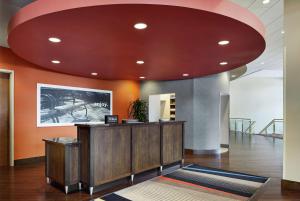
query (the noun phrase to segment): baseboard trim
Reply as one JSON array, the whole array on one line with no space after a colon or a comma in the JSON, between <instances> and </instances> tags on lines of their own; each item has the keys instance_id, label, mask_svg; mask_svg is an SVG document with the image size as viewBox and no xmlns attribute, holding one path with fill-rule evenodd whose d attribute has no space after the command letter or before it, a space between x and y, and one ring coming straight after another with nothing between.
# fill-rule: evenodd
<instances>
[{"instance_id":1,"label":"baseboard trim","mask_svg":"<svg viewBox=\"0 0 300 201\"><path fill-rule=\"evenodd\" d=\"M14 161L15 166L24 165L37 164L45 161L45 156L42 156L38 157L34 157L30 158L20 159Z\"/></svg>"},{"instance_id":2,"label":"baseboard trim","mask_svg":"<svg viewBox=\"0 0 300 201\"><path fill-rule=\"evenodd\" d=\"M281 182L281 187L282 191L300 191L300 182L298 182L287 180L282 179Z\"/></svg>"},{"instance_id":3,"label":"baseboard trim","mask_svg":"<svg viewBox=\"0 0 300 201\"><path fill-rule=\"evenodd\" d=\"M223 148L229 148L229 144L221 144L220 147Z\"/></svg>"},{"instance_id":4,"label":"baseboard trim","mask_svg":"<svg viewBox=\"0 0 300 201\"><path fill-rule=\"evenodd\" d=\"M219 151L220 150L199 150L185 149L185 154L189 154L200 155L215 155L220 154Z\"/></svg>"}]
</instances>

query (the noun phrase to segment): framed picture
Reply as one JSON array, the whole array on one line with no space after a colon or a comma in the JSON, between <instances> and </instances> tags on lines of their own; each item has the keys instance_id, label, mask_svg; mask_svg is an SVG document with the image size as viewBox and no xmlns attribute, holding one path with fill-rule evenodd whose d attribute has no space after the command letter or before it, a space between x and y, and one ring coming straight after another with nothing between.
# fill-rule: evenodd
<instances>
[{"instance_id":1,"label":"framed picture","mask_svg":"<svg viewBox=\"0 0 300 201\"><path fill-rule=\"evenodd\" d=\"M62 126L71 126L77 123L104 123L105 119L105 115L112 115L112 91L83 88L63 86L55 85L43 84L37 83L37 127Z\"/></svg>"}]
</instances>

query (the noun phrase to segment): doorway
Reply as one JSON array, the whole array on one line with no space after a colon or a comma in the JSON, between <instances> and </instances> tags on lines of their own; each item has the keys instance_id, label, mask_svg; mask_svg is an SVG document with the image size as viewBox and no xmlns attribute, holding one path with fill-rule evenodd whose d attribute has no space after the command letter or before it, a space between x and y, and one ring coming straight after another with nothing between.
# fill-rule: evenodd
<instances>
[{"instance_id":1,"label":"doorway","mask_svg":"<svg viewBox=\"0 0 300 201\"><path fill-rule=\"evenodd\" d=\"M149 122L157 122L160 120L166 121L175 120L176 118L176 100L175 93L169 93L171 94L166 94L150 95L149 98Z\"/></svg>"},{"instance_id":2,"label":"doorway","mask_svg":"<svg viewBox=\"0 0 300 201\"><path fill-rule=\"evenodd\" d=\"M14 76L13 71L3 70L0 69L0 166L13 166L14 164L14 151L13 138L14 138L13 134L14 130L13 125L13 84Z\"/></svg>"}]
</instances>

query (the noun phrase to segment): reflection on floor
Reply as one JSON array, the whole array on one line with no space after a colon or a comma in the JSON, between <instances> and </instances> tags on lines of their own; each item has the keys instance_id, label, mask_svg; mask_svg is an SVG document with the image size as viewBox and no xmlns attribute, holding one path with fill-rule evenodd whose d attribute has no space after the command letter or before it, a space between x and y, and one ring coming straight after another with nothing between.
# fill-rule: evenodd
<instances>
[{"instance_id":1,"label":"reflection on floor","mask_svg":"<svg viewBox=\"0 0 300 201\"><path fill-rule=\"evenodd\" d=\"M286 200L300 201L300 192L296 193L291 192L287 193L281 193L280 185L280 181L282 173L282 140L276 139L275 141L271 138L260 136L236 135L238 136L232 135L230 142L230 151L221 155L213 156L206 156L186 155L186 163L194 163L210 167L222 168L226 170L230 170L264 176L272 177L271 181L267 187L265 192L259 200L267 200L271 201ZM37 164L39 165L22 166L11 168L0 168L0 201L43 201L47 200L56 201L81 201L90 200L92 197L85 192L80 192L72 193L67 196L64 195L63 191L57 189L51 186L46 184L44 173L44 164ZM96 193L92 196L95 198L99 197L107 193L115 191L128 186L128 184L126 184L104 192ZM142 179L145 180L155 176L156 172Z\"/></svg>"}]
</instances>

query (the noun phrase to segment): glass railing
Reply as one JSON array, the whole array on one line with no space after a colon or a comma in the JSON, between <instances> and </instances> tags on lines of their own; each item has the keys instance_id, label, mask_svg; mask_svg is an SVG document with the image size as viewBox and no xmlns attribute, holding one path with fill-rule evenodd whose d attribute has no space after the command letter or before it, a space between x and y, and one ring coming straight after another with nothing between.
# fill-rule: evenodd
<instances>
[{"instance_id":1,"label":"glass railing","mask_svg":"<svg viewBox=\"0 0 300 201\"><path fill-rule=\"evenodd\" d=\"M283 138L284 130L284 120L282 119L273 119L270 123L259 132L259 134L264 135L270 136L274 137Z\"/></svg>"},{"instance_id":2,"label":"glass railing","mask_svg":"<svg viewBox=\"0 0 300 201\"><path fill-rule=\"evenodd\" d=\"M239 134L237 133L248 134L252 134L253 129L255 122L256 121L253 121L249 118L230 118L230 132L232 133Z\"/></svg>"}]
</instances>

